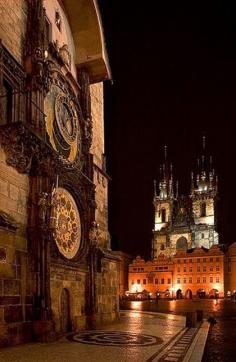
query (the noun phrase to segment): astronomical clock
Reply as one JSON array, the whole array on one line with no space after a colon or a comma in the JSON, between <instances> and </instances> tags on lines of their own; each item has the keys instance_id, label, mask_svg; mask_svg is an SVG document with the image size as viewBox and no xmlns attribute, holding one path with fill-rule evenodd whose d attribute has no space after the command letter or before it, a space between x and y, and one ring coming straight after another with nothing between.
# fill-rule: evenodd
<instances>
[{"instance_id":1,"label":"astronomical clock","mask_svg":"<svg viewBox=\"0 0 236 362\"><path fill-rule=\"evenodd\" d=\"M81 241L81 224L80 215L75 201L71 194L64 188L59 187L54 190L53 197L52 209L51 214L51 219L53 232L53 236L56 244L59 251L64 257L68 259L72 259L77 253L79 249Z\"/></svg>"},{"instance_id":2,"label":"astronomical clock","mask_svg":"<svg viewBox=\"0 0 236 362\"><path fill-rule=\"evenodd\" d=\"M81 147L81 126L82 116L78 100L69 84L58 71L52 71L52 81L50 90L45 99L46 129L49 143L52 147L61 157L61 159L65 161L67 166L72 165L76 166L73 171L80 167L82 150ZM53 191L51 214L51 223L53 238L59 252L67 259L73 259L79 251L81 244L81 220L79 211L75 200L71 193L66 188L56 186ZM60 172L61 176L64 180L62 186L67 179L67 173L63 168L63 163L60 167ZM74 184L72 188L76 191ZM78 176L74 175L73 179Z\"/></svg>"},{"instance_id":3,"label":"astronomical clock","mask_svg":"<svg viewBox=\"0 0 236 362\"><path fill-rule=\"evenodd\" d=\"M81 131L80 127L81 119L81 113L79 104L72 90L66 81L64 80L62 76L55 72L56 76L53 79L50 91L45 100L46 128L49 141L54 150L70 162L72 163L80 158L81 146Z\"/></svg>"}]
</instances>

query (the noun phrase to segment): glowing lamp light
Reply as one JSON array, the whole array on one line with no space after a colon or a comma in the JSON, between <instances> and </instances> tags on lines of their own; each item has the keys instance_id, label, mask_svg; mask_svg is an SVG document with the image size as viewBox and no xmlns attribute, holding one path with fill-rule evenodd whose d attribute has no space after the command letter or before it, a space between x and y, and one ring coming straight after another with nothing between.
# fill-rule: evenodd
<instances>
[{"instance_id":1,"label":"glowing lamp light","mask_svg":"<svg viewBox=\"0 0 236 362\"><path fill-rule=\"evenodd\" d=\"M131 292L133 293L137 292L141 292L142 288L141 285L136 283L137 284L133 284L131 288Z\"/></svg>"}]
</instances>

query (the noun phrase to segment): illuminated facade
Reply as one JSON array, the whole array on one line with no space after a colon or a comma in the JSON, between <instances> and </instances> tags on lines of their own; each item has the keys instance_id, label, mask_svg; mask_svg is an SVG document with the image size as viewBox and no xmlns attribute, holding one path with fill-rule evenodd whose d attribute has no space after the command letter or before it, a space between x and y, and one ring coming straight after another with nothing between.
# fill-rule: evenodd
<instances>
[{"instance_id":1,"label":"illuminated facade","mask_svg":"<svg viewBox=\"0 0 236 362\"><path fill-rule=\"evenodd\" d=\"M146 262L138 256L129 266L129 291L134 292L139 292L146 290L151 293L155 297L157 293L163 298L168 297L174 297L178 299L183 297L190 299L197 296L204 296L213 297L215 296L224 297L225 292L224 279L224 272L226 257L223 251L217 246L212 246L209 250L201 247L189 250L178 250L172 259L160 254L155 260ZM229 286L227 287L231 290Z\"/></svg>"},{"instance_id":2,"label":"illuminated facade","mask_svg":"<svg viewBox=\"0 0 236 362\"><path fill-rule=\"evenodd\" d=\"M161 253L171 258L180 249L186 250L202 246L208 249L213 245L218 244L218 234L216 231L216 220L215 215L217 191L217 177L212 166L212 157L207 158L205 154L205 137L203 137L203 143L201 160L198 160L198 166L196 172L191 174L191 191L190 196L178 196L178 182L174 183L172 168L167 159L167 150L165 146L165 159L163 164L160 168L159 194L157 192L155 183L154 188L154 197L155 219L154 224L152 253L154 260Z\"/></svg>"},{"instance_id":3,"label":"illuminated facade","mask_svg":"<svg viewBox=\"0 0 236 362\"><path fill-rule=\"evenodd\" d=\"M202 154L197 163L197 170L191 174L191 191L189 196L179 196L178 189L178 182L174 182L172 166L168 161L166 146L164 152L164 162L160 168L159 193L154 183L154 201L155 215L152 250L152 261L146 262L138 256L129 266L129 291L135 293L145 290L154 295L158 294L160 297L191 298L197 296L216 296L223 297L227 290L236 289L233 274L228 278L225 274L226 267L233 269L236 258L236 247L232 246L226 254L222 247L218 245L218 234L216 230L216 205L218 180L212 165L212 157L206 157L205 138L203 136ZM227 258L230 253L235 255L235 257ZM228 263L228 259L233 261Z\"/></svg>"}]
</instances>

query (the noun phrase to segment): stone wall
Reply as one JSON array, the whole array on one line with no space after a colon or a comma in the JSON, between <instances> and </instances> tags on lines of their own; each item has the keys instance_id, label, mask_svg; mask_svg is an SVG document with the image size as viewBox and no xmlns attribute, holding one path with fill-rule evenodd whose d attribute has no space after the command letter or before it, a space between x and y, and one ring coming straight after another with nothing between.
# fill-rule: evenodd
<instances>
[{"instance_id":1,"label":"stone wall","mask_svg":"<svg viewBox=\"0 0 236 362\"><path fill-rule=\"evenodd\" d=\"M2 227L0 230L0 250L1 254L0 263L0 339L0 345L5 346L12 344L22 343L31 339L30 329L27 325L31 319L32 315L32 299L30 295L30 281L28 277L28 265L27 250L26 227L28 215L27 212L27 201L29 189L29 181L27 176L19 174L16 170L6 164L4 151L0 147L0 212L4 212L11 217L12 221L16 226L16 230L12 230Z\"/></svg>"},{"instance_id":2,"label":"stone wall","mask_svg":"<svg viewBox=\"0 0 236 362\"><path fill-rule=\"evenodd\" d=\"M99 84L94 84L90 86L91 98L91 108L93 127L93 137L92 144L90 152L94 155L94 162L98 167L102 169L103 167L104 140L104 127L103 123L104 121L103 116L104 118L103 111L103 83L97 83Z\"/></svg>"},{"instance_id":3,"label":"stone wall","mask_svg":"<svg viewBox=\"0 0 236 362\"><path fill-rule=\"evenodd\" d=\"M61 332L61 294L64 287L69 293L70 308L71 330L76 331L85 328L85 302L85 273L78 270L78 268L70 268L65 266L53 265L52 264L50 272L51 280L50 278L51 298L51 304L53 316L53 320L55 324L55 332Z\"/></svg>"},{"instance_id":4,"label":"stone wall","mask_svg":"<svg viewBox=\"0 0 236 362\"><path fill-rule=\"evenodd\" d=\"M27 10L27 0L0 0L0 15L1 19L0 26L0 38L5 46L12 54L16 58L19 63L22 63L22 56L24 44L24 39L26 30Z\"/></svg>"},{"instance_id":5,"label":"stone wall","mask_svg":"<svg viewBox=\"0 0 236 362\"><path fill-rule=\"evenodd\" d=\"M118 264L116 261L112 261L107 259L103 259L102 262L101 273L97 273L96 281L97 295L97 309L98 307L97 321L98 325L101 324L111 322L117 319L119 312L119 300L117 290L119 282L118 268Z\"/></svg>"}]
</instances>

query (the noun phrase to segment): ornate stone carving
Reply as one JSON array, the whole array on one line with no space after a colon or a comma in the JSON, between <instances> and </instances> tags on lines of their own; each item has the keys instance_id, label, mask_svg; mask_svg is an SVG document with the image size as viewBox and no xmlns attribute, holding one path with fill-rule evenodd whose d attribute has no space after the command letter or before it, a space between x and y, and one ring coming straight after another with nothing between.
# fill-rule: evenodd
<instances>
[{"instance_id":1,"label":"ornate stone carving","mask_svg":"<svg viewBox=\"0 0 236 362\"><path fill-rule=\"evenodd\" d=\"M59 55L61 59L66 66L68 66L69 70L71 67L71 55L69 51L68 46L69 45L65 44L59 49Z\"/></svg>"},{"instance_id":2,"label":"ornate stone carving","mask_svg":"<svg viewBox=\"0 0 236 362\"><path fill-rule=\"evenodd\" d=\"M92 126L91 105L91 101L90 88L89 77L88 72L84 69L80 69L79 76L79 82L81 87L80 98L79 96L80 100L84 121L84 126L85 142L89 151L92 141Z\"/></svg>"},{"instance_id":3,"label":"ornate stone carving","mask_svg":"<svg viewBox=\"0 0 236 362\"><path fill-rule=\"evenodd\" d=\"M35 139L22 124L18 124L14 123L14 124L1 127L0 134L0 138L1 144L6 154L6 163L11 166L16 168L20 173L26 173L30 171L33 156L38 146Z\"/></svg>"}]
</instances>

